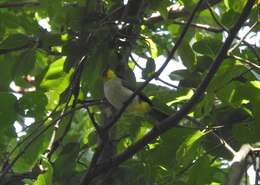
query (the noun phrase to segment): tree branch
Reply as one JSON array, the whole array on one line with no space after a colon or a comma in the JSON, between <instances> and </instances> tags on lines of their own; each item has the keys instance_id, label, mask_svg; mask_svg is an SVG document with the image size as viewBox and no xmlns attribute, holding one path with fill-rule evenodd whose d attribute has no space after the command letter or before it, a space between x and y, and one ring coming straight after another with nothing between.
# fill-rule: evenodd
<instances>
[{"instance_id":1,"label":"tree branch","mask_svg":"<svg viewBox=\"0 0 260 185\"><path fill-rule=\"evenodd\" d=\"M25 0L27 1L19 2L5 2L0 4L0 8L18 8L26 6L36 6L40 5L40 2L36 1L31 1Z\"/></svg>"},{"instance_id":2,"label":"tree branch","mask_svg":"<svg viewBox=\"0 0 260 185\"><path fill-rule=\"evenodd\" d=\"M168 18L171 19L175 19L181 17L188 17L186 16L190 15L190 10L186 9L184 7L175 4L170 7L169 6L168 14ZM154 24L162 22L165 19L160 15L156 16L150 17L146 20L146 24ZM207 8L207 1L213 6L221 2L223 0L207 0L200 6L199 11L201 11Z\"/></svg>"},{"instance_id":3,"label":"tree branch","mask_svg":"<svg viewBox=\"0 0 260 185\"><path fill-rule=\"evenodd\" d=\"M201 29L211 32L215 33L219 33L224 31L224 29L222 28L213 27L209 25L197 23L191 23L191 25L192 27ZM173 21L172 23L180 25L183 25L188 24L186 22L182 21Z\"/></svg>"},{"instance_id":4,"label":"tree branch","mask_svg":"<svg viewBox=\"0 0 260 185\"><path fill-rule=\"evenodd\" d=\"M246 158L250 152L251 150L252 152L252 147L248 144L244 144L236 154L233 159L232 162L231 168L229 174L228 181L227 185L235 185L240 184L240 181L243 174L246 169L245 167L246 163Z\"/></svg>"},{"instance_id":5,"label":"tree branch","mask_svg":"<svg viewBox=\"0 0 260 185\"><path fill-rule=\"evenodd\" d=\"M234 60L238 60L248 65L249 66L258 70L260 70L260 66L248 60L232 54L227 55L231 58L236 59Z\"/></svg>"},{"instance_id":6,"label":"tree branch","mask_svg":"<svg viewBox=\"0 0 260 185\"><path fill-rule=\"evenodd\" d=\"M256 0L249 0L246 5L242 12L240 17L234 26L230 30L229 35L221 48L218 53L207 74L203 80L200 84L195 93L189 101L176 113L167 118L161 122L143 137L134 144L128 147L125 151L118 155L110 161L98 166L96 169L89 172L88 176L84 176L84 177L80 185L86 185L90 183L92 179L101 173L110 169L116 166L129 159L149 143L168 130L178 124L178 122L188 114L191 110L202 98L210 82L214 76L221 64L225 58L228 50L236 36L239 30L247 18ZM198 2L201 3L202 1Z\"/></svg>"}]
</instances>

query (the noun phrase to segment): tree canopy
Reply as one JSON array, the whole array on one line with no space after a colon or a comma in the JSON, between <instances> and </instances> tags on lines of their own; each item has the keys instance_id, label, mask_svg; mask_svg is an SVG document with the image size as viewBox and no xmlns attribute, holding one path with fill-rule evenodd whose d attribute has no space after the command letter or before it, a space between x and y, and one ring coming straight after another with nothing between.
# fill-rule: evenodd
<instances>
[{"instance_id":1,"label":"tree canopy","mask_svg":"<svg viewBox=\"0 0 260 185\"><path fill-rule=\"evenodd\" d=\"M251 153L251 162L259 156L258 148L260 140L260 23L260 14L259 1L252 0L102 0L0 0L0 184L7 185L124 185L200 185L237 184L242 177L229 176L233 168L230 161L243 151L246 152L239 162L244 161ZM113 70L137 89L120 110L115 110L104 97L104 72L109 68ZM165 112L168 116L161 120L155 120L148 114L126 109L135 97L142 91L159 111ZM170 81L161 77L166 71L170 72ZM241 173L245 172L249 164L243 164ZM176 64L183 64L184 69L175 69ZM141 70L141 79L137 78L136 69ZM247 178L243 177L240 183L245 184Z\"/></svg>"}]
</instances>

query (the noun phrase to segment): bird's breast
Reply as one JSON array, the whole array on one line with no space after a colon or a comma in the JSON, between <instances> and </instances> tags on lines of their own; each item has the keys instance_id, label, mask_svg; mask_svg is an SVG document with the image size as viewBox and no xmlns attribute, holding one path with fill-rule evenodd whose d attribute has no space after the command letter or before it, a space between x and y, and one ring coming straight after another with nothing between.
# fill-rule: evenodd
<instances>
[{"instance_id":1,"label":"bird's breast","mask_svg":"<svg viewBox=\"0 0 260 185\"><path fill-rule=\"evenodd\" d=\"M108 80L110 81L105 82L104 87L104 93L106 98L109 102L111 104L117 109L121 109L123 105L127 100L133 93L134 92L130 90L123 86L120 80L118 79L114 79L112 80ZM134 101L136 101L135 99Z\"/></svg>"}]
</instances>

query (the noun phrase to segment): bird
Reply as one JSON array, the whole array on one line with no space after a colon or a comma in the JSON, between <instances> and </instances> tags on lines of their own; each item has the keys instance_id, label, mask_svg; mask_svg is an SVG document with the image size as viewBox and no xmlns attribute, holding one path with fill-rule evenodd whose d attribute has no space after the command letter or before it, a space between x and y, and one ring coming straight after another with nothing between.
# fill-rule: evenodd
<instances>
[{"instance_id":1,"label":"bird","mask_svg":"<svg viewBox=\"0 0 260 185\"><path fill-rule=\"evenodd\" d=\"M106 69L103 74L104 84L104 95L107 101L111 104L114 109L118 111L121 110L127 100L133 95L134 91L133 87L129 86L129 83L128 83L117 75L114 70L110 69ZM133 99L131 103L129 105L126 110L128 112L135 112L148 114L157 121L161 121L169 116L168 114L156 108L152 101L146 96L142 93L138 93Z\"/></svg>"}]
</instances>

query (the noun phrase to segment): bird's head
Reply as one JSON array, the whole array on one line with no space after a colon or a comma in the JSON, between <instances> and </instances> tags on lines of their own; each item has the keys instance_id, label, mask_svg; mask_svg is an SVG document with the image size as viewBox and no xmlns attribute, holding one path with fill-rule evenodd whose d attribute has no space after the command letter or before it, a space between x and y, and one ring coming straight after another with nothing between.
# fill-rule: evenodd
<instances>
[{"instance_id":1,"label":"bird's head","mask_svg":"<svg viewBox=\"0 0 260 185\"><path fill-rule=\"evenodd\" d=\"M116 78L117 76L113 70L111 69L106 69L103 74L103 79L106 81L111 80Z\"/></svg>"}]
</instances>

